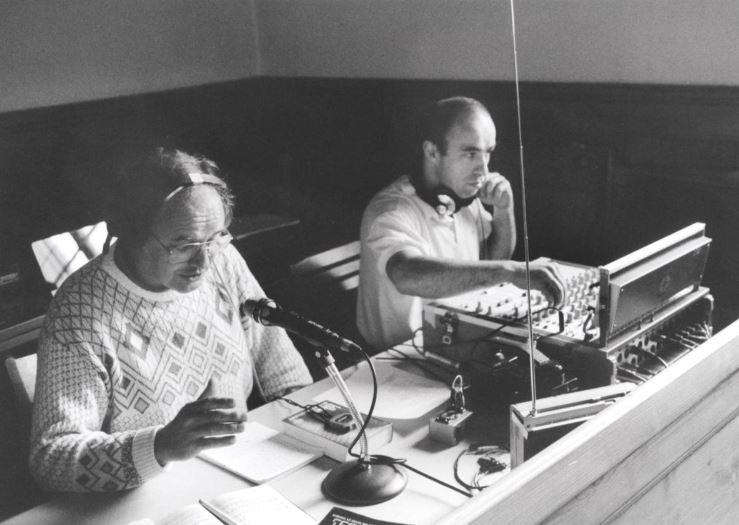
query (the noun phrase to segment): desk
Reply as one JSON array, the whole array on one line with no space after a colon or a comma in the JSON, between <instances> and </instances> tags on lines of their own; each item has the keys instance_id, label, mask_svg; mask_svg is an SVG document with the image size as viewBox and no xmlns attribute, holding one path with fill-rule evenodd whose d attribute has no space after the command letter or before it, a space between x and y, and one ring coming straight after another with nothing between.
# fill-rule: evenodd
<instances>
[{"instance_id":1,"label":"desk","mask_svg":"<svg viewBox=\"0 0 739 525\"><path fill-rule=\"evenodd\" d=\"M165 472L141 487L121 494L89 495L65 494L6 521L4 525L99 524L114 525L147 518L157 521L173 511L202 498L209 499L219 494L249 486L247 482L198 458L182 462L176 462ZM357 512L381 519L414 524L432 523L469 499L465 496L409 471L407 487L397 498L374 506L354 508ZM429 441L427 433L428 414L414 421L393 421L394 437L392 442L372 452L407 458L411 465L456 486L452 469L454 460L465 444L449 447ZM317 520L322 519L335 504L325 499L320 490L321 481L337 463L327 458L323 457L293 473L271 480L271 485ZM298 410L284 402L275 401L250 412L249 419L279 429L282 418ZM294 393L290 397L303 404L334 387L329 380L325 379ZM421 373L420 369L408 362L382 361L381 367L396 366L412 373ZM352 367L341 372L345 378L357 372L359 367Z\"/></svg>"}]
</instances>

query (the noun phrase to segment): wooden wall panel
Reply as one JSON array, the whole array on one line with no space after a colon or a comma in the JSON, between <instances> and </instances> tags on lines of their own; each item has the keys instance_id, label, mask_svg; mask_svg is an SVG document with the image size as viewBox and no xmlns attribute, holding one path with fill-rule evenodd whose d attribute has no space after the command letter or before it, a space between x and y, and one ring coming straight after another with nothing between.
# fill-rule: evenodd
<instances>
[{"instance_id":1,"label":"wooden wall panel","mask_svg":"<svg viewBox=\"0 0 739 525\"><path fill-rule=\"evenodd\" d=\"M243 81L0 115L0 242L4 248L2 257L20 258L32 240L97 220L118 151L143 143L166 142L211 156L229 172L239 202L237 213L276 212L300 217L304 227L302 245L292 252L300 257L356 238L363 208L376 191L406 170L409 126L416 111L431 100L458 94L477 97L489 106L497 125L499 143L493 158L493 168L508 176L520 197L514 91L511 82L412 80L257 78ZM706 279L720 299L739 303L739 289L732 281L739 272L739 248L733 237L738 225L735 202L739 187L739 88L628 85L523 83L521 87L530 233L532 253L588 264L603 264L696 220L703 221L714 240ZM518 206L519 231L522 217Z\"/></svg>"},{"instance_id":2,"label":"wooden wall panel","mask_svg":"<svg viewBox=\"0 0 739 525\"><path fill-rule=\"evenodd\" d=\"M628 525L636 523L663 523L667 524L686 523L734 524L739 513L739 485L735 482L739 468L739 450L737 446L737 436L739 436L739 420L733 418L706 441L698 443L698 447L652 486L619 515L614 517L613 522L622 525ZM726 403L728 399L720 399L714 397L713 402Z\"/></svg>"}]
</instances>

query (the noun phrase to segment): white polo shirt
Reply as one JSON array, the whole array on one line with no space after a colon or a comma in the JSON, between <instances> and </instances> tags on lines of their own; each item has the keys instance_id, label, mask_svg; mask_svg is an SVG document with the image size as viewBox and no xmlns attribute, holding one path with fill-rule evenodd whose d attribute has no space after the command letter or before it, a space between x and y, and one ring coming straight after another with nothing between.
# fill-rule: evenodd
<instances>
[{"instance_id":1,"label":"white polo shirt","mask_svg":"<svg viewBox=\"0 0 739 525\"><path fill-rule=\"evenodd\" d=\"M422 326L423 298L399 293L387 275L386 264L390 257L401 250L413 251L418 255L459 260L479 260L483 241L491 232L492 216L483 207L478 199L452 216L441 215L431 206L418 196L406 174L378 193L369 204L364 213L360 231L361 247L360 274L357 307L357 325L361 334L374 349L380 350L411 339L415 330Z\"/></svg>"}]
</instances>

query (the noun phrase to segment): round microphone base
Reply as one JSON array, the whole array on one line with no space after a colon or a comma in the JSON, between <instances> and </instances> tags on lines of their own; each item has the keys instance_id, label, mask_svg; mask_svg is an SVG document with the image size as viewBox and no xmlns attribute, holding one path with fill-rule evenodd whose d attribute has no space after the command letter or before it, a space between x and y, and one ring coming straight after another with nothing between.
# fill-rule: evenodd
<instances>
[{"instance_id":1,"label":"round microphone base","mask_svg":"<svg viewBox=\"0 0 739 525\"><path fill-rule=\"evenodd\" d=\"M407 475L404 469L398 464L372 464L358 460L342 463L332 470L323 481L321 488L326 497L340 504L356 506L365 506L380 503L393 498L402 492L407 483Z\"/></svg>"}]
</instances>

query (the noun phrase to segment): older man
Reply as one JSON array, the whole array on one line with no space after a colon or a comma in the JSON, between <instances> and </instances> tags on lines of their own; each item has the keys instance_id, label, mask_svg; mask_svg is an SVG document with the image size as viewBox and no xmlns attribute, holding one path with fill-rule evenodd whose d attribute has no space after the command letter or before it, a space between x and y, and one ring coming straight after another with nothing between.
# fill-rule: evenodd
<instances>
[{"instance_id":1,"label":"older man","mask_svg":"<svg viewBox=\"0 0 739 525\"><path fill-rule=\"evenodd\" d=\"M422 300L449 296L509 281L525 289L526 281L525 264L508 260L512 255L516 240L513 199L510 184L501 174L488 172L490 158L496 144L496 130L491 116L481 103L473 99L457 97L436 102L422 118L418 137L415 169L378 193L369 204L362 219L360 276L357 306L357 325L364 339L376 349L383 349L411 338L415 330L421 327ZM554 304L563 300L564 287L556 264L535 261L530 265L532 286L542 290Z\"/></svg>"},{"instance_id":2,"label":"older man","mask_svg":"<svg viewBox=\"0 0 739 525\"><path fill-rule=\"evenodd\" d=\"M239 303L265 295L233 245L227 229L231 219L233 199L214 162L178 151L157 150L124 171L111 208L108 230L119 239L106 252L68 278L57 293L47 315L40 340L37 389L34 408L30 463L35 479L47 489L66 491L114 491L138 486L160 472L168 462L190 458L205 448L231 444L246 418L246 400L254 386L268 399L311 382L310 374L284 331L239 318Z\"/></svg>"}]
</instances>

